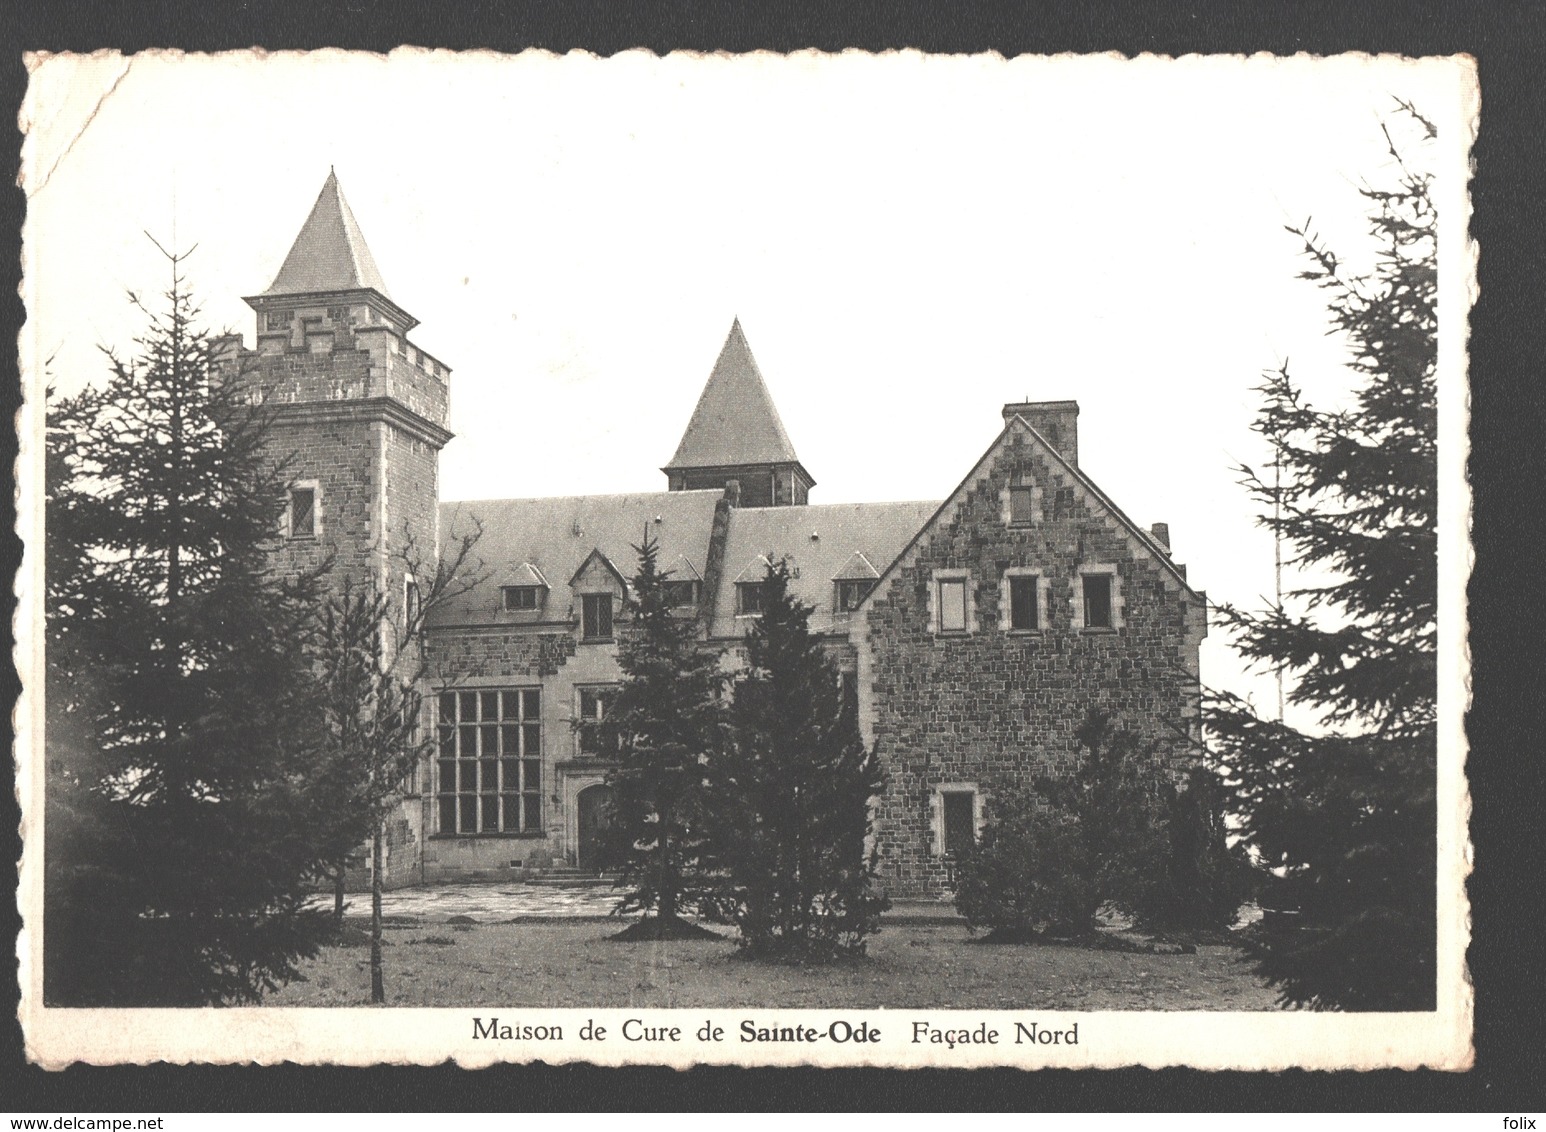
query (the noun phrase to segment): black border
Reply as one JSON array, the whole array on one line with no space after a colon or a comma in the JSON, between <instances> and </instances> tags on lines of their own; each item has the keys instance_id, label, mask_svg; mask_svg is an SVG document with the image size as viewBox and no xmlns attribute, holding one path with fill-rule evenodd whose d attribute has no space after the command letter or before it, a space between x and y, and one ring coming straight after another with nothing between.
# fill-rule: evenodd
<instances>
[{"instance_id":1,"label":"black border","mask_svg":"<svg viewBox=\"0 0 1546 1132\"><path fill-rule=\"evenodd\" d=\"M1187 1071L690 1070L553 1067L339 1069L222 1067L75 1068L52 1074L23 1064L14 985L6 985L0 1036L0 1106L17 1112L403 1110L987 1110L1540 1111L1546 1087L1546 1034L1541 1011L1541 850L1542 678L1538 626L1541 500L1543 305L1540 282L1546 93L1538 71L1546 53L1546 10L1526 3L1351 3L1334 2L1115 4L852 3L829 7L653 1L647 3L352 0L62 4L55 0L14 0L5 13L0 81L5 111L17 111L26 80L18 50L307 48L325 46L382 51L403 43L454 48L586 50L605 55L633 47L727 51L911 47L933 52L1332 53L1470 54L1478 58L1483 93L1472 231L1482 247L1472 346L1474 537L1477 564L1470 590L1475 699L1468 723L1477 871L1470 885L1476 938L1469 960L1477 988L1476 1068L1469 1073L1253 1074ZM0 322L11 343L24 315L16 290L24 196L6 189ZM20 851L15 800L5 791L0 817L10 856ZM20 401L10 347L0 409L9 416ZM0 940L15 939L15 904L0 901ZM11 468L16 439L0 429L0 465ZM0 542L9 563L20 554L7 517ZM0 700L17 692L15 676L5 665Z\"/></svg>"}]
</instances>

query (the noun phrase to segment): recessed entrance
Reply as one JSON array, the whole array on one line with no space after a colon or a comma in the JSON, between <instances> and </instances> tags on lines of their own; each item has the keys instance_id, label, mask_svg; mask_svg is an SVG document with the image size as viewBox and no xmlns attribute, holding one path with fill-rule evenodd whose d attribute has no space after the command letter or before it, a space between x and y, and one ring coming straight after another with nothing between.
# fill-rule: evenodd
<instances>
[{"instance_id":1,"label":"recessed entrance","mask_svg":"<svg viewBox=\"0 0 1546 1132\"><path fill-rule=\"evenodd\" d=\"M583 789L577 796L578 841L577 854L577 864L580 868L599 871L605 867L604 835L611 822L611 789L604 784L596 784Z\"/></svg>"}]
</instances>

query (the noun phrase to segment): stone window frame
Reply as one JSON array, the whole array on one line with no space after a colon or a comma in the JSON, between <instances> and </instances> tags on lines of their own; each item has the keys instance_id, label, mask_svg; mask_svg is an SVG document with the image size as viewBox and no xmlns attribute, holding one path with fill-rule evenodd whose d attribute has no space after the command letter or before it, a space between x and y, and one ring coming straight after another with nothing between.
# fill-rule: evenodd
<instances>
[{"instance_id":1,"label":"stone window frame","mask_svg":"<svg viewBox=\"0 0 1546 1132\"><path fill-rule=\"evenodd\" d=\"M620 683L603 681L576 684L573 688L574 756L580 758L605 758L605 753L598 750L586 750L585 733L587 724L599 723L605 718L609 710L607 706L615 699L621 688ZM600 711L593 717L585 713L585 701L589 695Z\"/></svg>"},{"instance_id":2,"label":"stone window frame","mask_svg":"<svg viewBox=\"0 0 1546 1132\"><path fill-rule=\"evenodd\" d=\"M321 483L315 479L294 481L290 486L286 501L284 516L284 532L286 540L299 541L315 541L321 539L323 532L323 493ZM296 534L294 528L295 493L299 491L310 491L312 498L312 520L310 533Z\"/></svg>"},{"instance_id":3,"label":"stone window frame","mask_svg":"<svg viewBox=\"0 0 1546 1132\"><path fill-rule=\"evenodd\" d=\"M1024 482L1024 477L1017 476L1000 491L1001 519L1005 527L1013 529L1027 529L1043 524L1045 517L1045 498L1043 489L1039 484L1032 482ZM1012 493L1016 490L1029 490L1031 497L1031 519L1024 522L1015 522L1012 513Z\"/></svg>"},{"instance_id":4,"label":"stone window frame","mask_svg":"<svg viewBox=\"0 0 1546 1132\"><path fill-rule=\"evenodd\" d=\"M963 568L934 569L931 573L927 601L928 631L932 636L948 639L974 635L978 630L977 607L975 588L970 570ZM940 627L940 607L939 594L941 582L964 582L965 604L965 627L960 630L945 630Z\"/></svg>"},{"instance_id":5,"label":"stone window frame","mask_svg":"<svg viewBox=\"0 0 1546 1132\"><path fill-rule=\"evenodd\" d=\"M610 590L588 591L579 594L581 605L580 626L582 643L608 643L615 640L617 615L618 611L616 607L617 594ZM594 600L606 598L606 634L587 632L587 619L586 614L589 603Z\"/></svg>"},{"instance_id":6,"label":"stone window frame","mask_svg":"<svg viewBox=\"0 0 1546 1132\"><path fill-rule=\"evenodd\" d=\"M944 795L954 793L971 793L973 801L973 842L980 840L985 823L985 801L983 793L976 782L949 781L937 784L932 790L930 796L930 820L931 852L934 857L942 858L946 856L945 804Z\"/></svg>"},{"instance_id":7,"label":"stone window frame","mask_svg":"<svg viewBox=\"0 0 1546 1132\"><path fill-rule=\"evenodd\" d=\"M1047 630L1051 608L1051 579L1040 567L1009 567L1004 570L1000 580L999 627L1001 632L1018 636L1038 636ZM1011 578L1034 577L1037 581L1035 589L1037 605L1036 627L1032 629L1015 629L1012 624L1011 591Z\"/></svg>"},{"instance_id":8,"label":"stone window frame","mask_svg":"<svg viewBox=\"0 0 1546 1132\"><path fill-rule=\"evenodd\" d=\"M1078 568L1071 598L1072 612L1072 627L1075 632L1096 634L1116 632L1125 626L1124 607L1121 576L1116 563L1087 563ZM1111 626L1086 626L1085 621L1084 594L1084 579L1088 576L1108 576L1111 580Z\"/></svg>"},{"instance_id":9,"label":"stone window frame","mask_svg":"<svg viewBox=\"0 0 1546 1132\"><path fill-rule=\"evenodd\" d=\"M539 685L442 688L436 697L436 748L434 753L435 837L545 837L545 805L543 786L548 773L543 757L543 688ZM484 781L492 763L497 778L492 784ZM492 808L497 828L486 828ZM448 804L451 812L451 829L445 828ZM519 781L509 781L512 763ZM453 777L449 784L446 776L448 764ZM496 749L490 753L486 745L492 740ZM474 780L468 789L467 771ZM445 711L451 703L450 722Z\"/></svg>"}]
</instances>

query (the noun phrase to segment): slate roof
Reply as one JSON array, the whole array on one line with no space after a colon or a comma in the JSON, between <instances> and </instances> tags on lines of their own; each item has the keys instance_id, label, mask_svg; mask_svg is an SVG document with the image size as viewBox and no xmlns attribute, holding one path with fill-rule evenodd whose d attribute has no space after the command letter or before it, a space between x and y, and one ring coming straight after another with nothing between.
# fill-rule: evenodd
<instances>
[{"instance_id":1,"label":"slate roof","mask_svg":"<svg viewBox=\"0 0 1546 1132\"><path fill-rule=\"evenodd\" d=\"M356 221L342 193L335 172L331 171L308 217L266 295L279 295L372 289L388 300L390 295Z\"/></svg>"},{"instance_id":2,"label":"slate roof","mask_svg":"<svg viewBox=\"0 0 1546 1132\"><path fill-rule=\"evenodd\" d=\"M529 563L552 585L543 620L564 620L572 598L567 582L597 549L625 576L632 576L638 560L633 547L641 542L647 526L658 543L661 568L670 568L682 557L700 574L705 567L716 502L723 496L720 490L692 491L452 502L439 505L442 548L454 547L462 534L473 529L475 519L482 521L483 533L470 557L486 577L477 587L438 606L430 615L430 625L443 626L495 623L501 604L500 585L523 584L512 580Z\"/></svg>"},{"instance_id":3,"label":"slate roof","mask_svg":"<svg viewBox=\"0 0 1546 1132\"><path fill-rule=\"evenodd\" d=\"M748 621L735 618L735 581L762 556L788 558L791 568L800 570L791 587L796 597L816 608L809 623L813 631L825 632L848 623L846 615L834 621L835 580L846 573L854 554L859 553L872 562L891 562L941 505L935 501L834 504L735 509L731 511L723 570L711 635L720 638L744 636Z\"/></svg>"},{"instance_id":4,"label":"slate roof","mask_svg":"<svg viewBox=\"0 0 1546 1132\"><path fill-rule=\"evenodd\" d=\"M735 466L739 465L800 463L737 318L732 326L673 458L662 470Z\"/></svg>"}]
</instances>

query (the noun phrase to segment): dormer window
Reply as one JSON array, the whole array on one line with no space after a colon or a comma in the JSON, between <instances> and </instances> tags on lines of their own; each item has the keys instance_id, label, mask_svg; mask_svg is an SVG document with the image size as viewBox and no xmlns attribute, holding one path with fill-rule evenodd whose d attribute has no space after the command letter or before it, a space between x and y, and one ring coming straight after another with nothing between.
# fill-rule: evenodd
<instances>
[{"instance_id":1,"label":"dormer window","mask_svg":"<svg viewBox=\"0 0 1546 1132\"><path fill-rule=\"evenodd\" d=\"M874 586L874 579L857 579L855 580L839 580L838 585L838 612L851 612L859 606Z\"/></svg>"},{"instance_id":2,"label":"dormer window","mask_svg":"<svg viewBox=\"0 0 1546 1132\"><path fill-rule=\"evenodd\" d=\"M582 638L591 641L610 640L613 635L613 595L608 593L582 595Z\"/></svg>"},{"instance_id":3,"label":"dormer window","mask_svg":"<svg viewBox=\"0 0 1546 1132\"><path fill-rule=\"evenodd\" d=\"M755 582L740 582L736 584L737 598L737 615L748 616L760 615L763 610L764 581Z\"/></svg>"},{"instance_id":4,"label":"dormer window","mask_svg":"<svg viewBox=\"0 0 1546 1132\"><path fill-rule=\"evenodd\" d=\"M666 580L662 586L663 597L666 605L673 608L685 607L695 605L698 600L698 582L694 580Z\"/></svg>"},{"instance_id":5,"label":"dormer window","mask_svg":"<svg viewBox=\"0 0 1546 1132\"><path fill-rule=\"evenodd\" d=\"M532 585L502 587L503 607L506 612L532 611L538 609L541 603L541 587Z\"/></svg>"},{"instance_id":6,"label":"dormer window","mask_svg":"<svg viewBox=\"0 0 1546 1132\"><path fill-rule=\"evenodd\" d=\"M860 551L855 551L834 578L836 585L836 612L848 613L857 609L879 580L879 574L866 556Z\"/></svg>"},{"instance_id":7,"label":"dormer window","mask_svg":"<svg viewBox=\"0 0 1546 1132\"><path fill-rule=\"evenodd\" d=\"M500 578L500 604L502 611L510 613L527 613L539 611L543 608L549 587L547 580L536 566L524 561L519 567Z\"/></svg>"}]
</instances>

